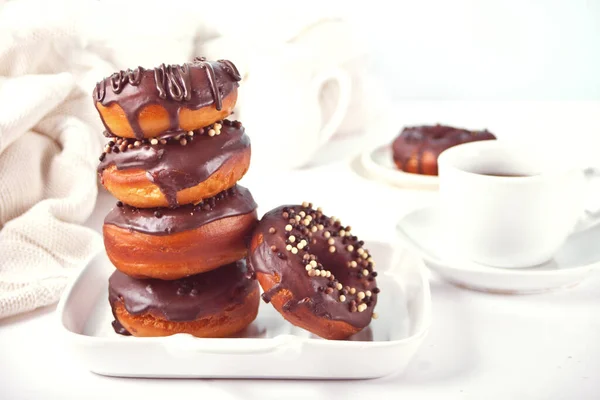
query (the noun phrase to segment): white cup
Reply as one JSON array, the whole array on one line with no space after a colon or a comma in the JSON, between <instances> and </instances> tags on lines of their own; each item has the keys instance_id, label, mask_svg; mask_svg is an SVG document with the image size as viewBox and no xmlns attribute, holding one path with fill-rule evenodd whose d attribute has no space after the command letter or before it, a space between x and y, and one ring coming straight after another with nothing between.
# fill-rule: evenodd
<instances>
[{"instance_id":1,"label":"white cup","mask_svg":"<svg viewBox=\"0 0 600 400\"><path fill-rule=\"evenodd\" d=\"M535 149L518 147L494 140L468 143L450 148L439 155L440 200L446 235L449 241L461 255L479 263L495 267L516 268L536 266L549 261L573 231L584 210L586 180L582 169L564 166L563 159L541 154Z\"/></svg>"},{"instance_id":2,"label":"white cup","mask_svg":"<svg viewBox=\"0 0 600 400\"><path fill-rule=\"evenodd\" d=\"M248 76L239 91L235 118L241 120L251 138L253 155L252 168L257 170L270 169L274 164L283 169L290 169L303 166L310 160L318 149L332 137L342 123L349 105L351 93L351 81L349 75L341 69L336 67L315 68L312 59L291 51L281 52L271 57L264 55L256 61L257 65L250 65ZM330 113L324 111L323 102L330 104Z\"/></svg>"}]
</instances>

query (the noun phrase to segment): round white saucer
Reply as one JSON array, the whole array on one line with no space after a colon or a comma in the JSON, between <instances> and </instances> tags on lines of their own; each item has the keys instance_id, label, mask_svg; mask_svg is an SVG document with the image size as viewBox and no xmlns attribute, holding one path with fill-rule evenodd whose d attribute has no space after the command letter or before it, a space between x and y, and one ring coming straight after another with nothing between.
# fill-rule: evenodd
<instances>
[{"instance_id":1,"label":"round white saucer","mask_svg":"<svg viewBox=\"0 0 600 400\"><path fill-rule=\"evenodd\" d=\"M528 268L496 268L476 263L458 255L449 247L440 227L440 215L437 207L427 207L409 213L400 220L397 226L397 233L401 242L421 255L427 266L448 281L462 287L487 292L507 294L521 294L538 293L575 285L585 278L591 271L600 267L600 224L576 233L569 237L565 243L550 262L539 266Z\"/></svg>"},{"instance_id":2,"label":"round white saucer","mask_svg":"<svg viewBox=\"0 0 600 400\"><path fill-rule=\"evenodd\" d=\"M376 147L365 152L360 157L362 166L365 170L372 178L382 180L389 184L405 188L436 190L438 189L439 179L437 176L432 176L409 173L407 173L397 169L393 161L391 145L387 144Z\"/></svg>"}]
</instances>

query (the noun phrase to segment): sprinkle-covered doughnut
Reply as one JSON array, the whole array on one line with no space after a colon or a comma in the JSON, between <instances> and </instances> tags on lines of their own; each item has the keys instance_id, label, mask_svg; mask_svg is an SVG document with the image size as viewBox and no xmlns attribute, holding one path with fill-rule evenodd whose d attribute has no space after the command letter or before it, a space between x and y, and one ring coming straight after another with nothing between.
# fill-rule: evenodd
<instances>
[{"instance_id":1,"label":"sprinkle-covered doughnut","mask_svg":"<svg viewBox=\"0 0 600 400\"><path fill-rule=\"evenodd\" d=\"M244 176L249 167L251 154L250 141L239 121L225 120L212 125L166 139L153 138L140 140L120 138L109 141L100 157L100 163L98 169L102 184L119 200L126 204L139 208L168 207L199 202L231 187Z\"/></svg>"},{"instance_id":2,"label":"sprinkle-covered doughnut","mask_svg":"<svg viewBox=\"0 0 600 400\"><path fill-rule=\"evenodd\" d=\"M319 208L314 209L309 202L301 205L288 205L279 207L265 214L257 226L251 242L248 261L249 270L256 276L264 291L263 300L272 304L291 323L327 339L344 339L360 331L370 323L377 300L378 292L373 259L361 240L353 235L349 226L343 226L338 219L326 217Z\"/></svg>"}]
</instances>

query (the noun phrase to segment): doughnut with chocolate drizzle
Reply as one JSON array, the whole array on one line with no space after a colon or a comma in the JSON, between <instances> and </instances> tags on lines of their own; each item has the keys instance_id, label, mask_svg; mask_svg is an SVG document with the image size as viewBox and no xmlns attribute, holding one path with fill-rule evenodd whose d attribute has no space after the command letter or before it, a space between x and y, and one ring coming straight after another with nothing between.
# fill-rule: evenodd
<instances>
[{"instance_id":1,"label":"doughnut with chocolate drizzle","mask_svg":"<svg viewBox=\"0 0 600 400\"><path fill-rule=\"evenodd\" d=\"M250 140L241 124L237 121L226 120L219 123L168 139L133 140L120 138L109 142L100 158L98 169L102 184L119 200L138 208L175 207L181 204L197 203L218 193L234 185L246 172L249 166L251 153Z\"/></svg>"},{"instance_id":2,"label":"doughnut with chocolate drizzle","mask_svg":"<svg viewBox=\"0 0 600 400\"><path fill-rule=\"evenodd\" d=\"M264 291L263 300L272 304L291 323L326 339L345 339L366 327L371 320L379 291L377 287L373 260L368 251L363 247L364 243L351 233L351 228L341 225L339 220L325 216L320 209L313 209L309 202L301 205L288 205L279 207L265 214L256 228L250 246L248 261L249 270L258 280Z\"/></svg>"},{"instance_id":3,"label":"doughnut with chocolate drizzle","mask_svg":"<svg viewBox=\"0 0 600 400\"><path fill-rule=\"evenodd\" d=\"M241 76L233 63L227 60L209 61L202 57L182 65L162 65L150 71L140 67L117 72L97 83L93 92L94 103L107 130L113 136L142 139L160 136L165 137L172 136L209 125L230 115L237 101L237 89Z\"/></svg>"},{"instance_id":4,"label":"doughnut with chocolate drizzle","mask_svg":"<svg viewBox=\"0 0 600 400\"><path fill-rule=\"evenodd\" d=\"M166 336L178 333L187 333L199 337L222 337L231 335L243 329L253 321L257 315L259 303L259 291L257 282L246 278L247 271L246 263L242 259L209 272L171 281L152 279L135 279L119 271L115 271L109 279L109 301L114 317L113 327L116 333L124 335L145 336Z\"/></svg>"},{"instance_id":5,"label":"doughnut with chocolate drizzle","mask_svg":"<svg viewBox=\"0 0 600 400\"><path fill-rule=\"evenodd\" d=\"M196 205L186 205L172 209L171 208L139 209L118 202L105 219L103 229L104 243L108 257L116 268L130 276L138 278L153 278L170 280L205 272L246 257L247 253L247 245L257 222L256 204L247 188L237 185Z\"/></svg>"}]
</instances>

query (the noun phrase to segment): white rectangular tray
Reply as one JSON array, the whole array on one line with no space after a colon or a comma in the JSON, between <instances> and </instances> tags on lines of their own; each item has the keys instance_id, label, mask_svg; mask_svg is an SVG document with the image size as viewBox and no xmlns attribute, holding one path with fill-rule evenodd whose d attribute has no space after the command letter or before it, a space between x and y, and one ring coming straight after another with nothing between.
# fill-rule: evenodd
<instances>
[{"instance_id":1,"label":"white rectangular tray","mask_svg":"<svg viewBox=\"0 0 600 400\"><path fill-rule=\"evenodd\" d=\"M108 301L108 278L115 269L104 254L95 258L66 289L57 309L66 344L88 369L98 374L123 377L274 378L305 379L358 379L379 377L404 370L426 335L431 320L431 300L426 271L421 260L410 253L379 242L366 243L377 263L378 285L381 289L376 310L379 316L370 326L347 341L330 341L319 338L287 322L268 304L261 302L258 317L239 337L207 339L184 334L155 338L140 338L117 335L111 328L112 315Z\"/></svg>"}]
</instances>

